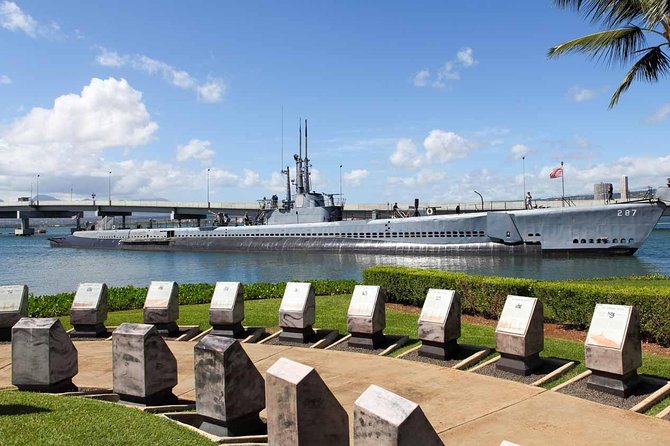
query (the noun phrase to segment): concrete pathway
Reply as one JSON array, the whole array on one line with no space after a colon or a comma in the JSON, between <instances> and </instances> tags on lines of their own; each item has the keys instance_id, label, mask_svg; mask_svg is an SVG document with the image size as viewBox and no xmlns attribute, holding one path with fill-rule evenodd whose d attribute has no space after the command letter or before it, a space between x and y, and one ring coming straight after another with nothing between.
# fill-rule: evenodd
<instances>
[{"instance_id":1,"label":"concrete pathway","mask_svg":"<svg viewBox=\"0 0 670 446\"><path fill-rule=\"evenodd\" d=\"M324 380L351 417L355 400L371 384L376 384L418 403L446 444L499 445L503 439L522 445L629 444L666 444L670 436L670 422L606 406L576 398L513 382L417 362L345 352L316 350L292 347L247 344L244 348L258 368L263 374L281 356L315 367ZM112 388L111 342L99 341L77 341L75 344L79 352L79 373L74 381L79 386ZM179 383L173 391L183 399L194 399L193 352L194 342L167 342L178 360ZM9 345L0 345L0 387L11 385L11 351Z\"/></svg>"}]
</instances>

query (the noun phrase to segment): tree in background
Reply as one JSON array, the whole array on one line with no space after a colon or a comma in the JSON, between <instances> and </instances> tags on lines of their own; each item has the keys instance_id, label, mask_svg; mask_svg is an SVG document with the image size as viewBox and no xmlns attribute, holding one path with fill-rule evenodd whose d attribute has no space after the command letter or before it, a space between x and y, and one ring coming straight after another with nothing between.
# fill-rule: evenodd
<instances>
[{"instance_id":1,"label":"tree in background","mask_svg":"<svg viewBox=\"0 0 670 446\"><path fill-rule=\"evenodd\" d=\"M587 54L590 58L602 61L609 65L617 63L624 65L634 63L611 98L609 109L617 104L621 94L626 91L634 80L640 81L655 82L660 78L670 74L670 58L667 53L670 46L670 0L553 0L556 6L567 9L571 8L584 15L594 23L603 24L608 30L595 33L559 44L551 48L548 53L549 58L577 52ZM647 37L654 41L654 45L647 42Z\"/></svg>"}]
</instances>

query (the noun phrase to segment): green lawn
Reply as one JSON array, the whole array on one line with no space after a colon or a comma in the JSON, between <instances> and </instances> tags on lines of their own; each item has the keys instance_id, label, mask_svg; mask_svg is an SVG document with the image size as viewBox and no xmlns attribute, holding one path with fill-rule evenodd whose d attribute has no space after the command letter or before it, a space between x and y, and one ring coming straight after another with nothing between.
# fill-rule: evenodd
<instances>
[{"instance_id":1,"label":"green lawn","mask_svg":"<svg viewBox=\"0 0 670 446\"><path fill-rule=\"evenodd\" d=\"M175 445L212 446L211 442L200 435L158 416L115 404L87 399L14 391L0 391L0 444L5 446L14 445L139 445L153 446L161 444Z\"/></svg>"}]
</instances>

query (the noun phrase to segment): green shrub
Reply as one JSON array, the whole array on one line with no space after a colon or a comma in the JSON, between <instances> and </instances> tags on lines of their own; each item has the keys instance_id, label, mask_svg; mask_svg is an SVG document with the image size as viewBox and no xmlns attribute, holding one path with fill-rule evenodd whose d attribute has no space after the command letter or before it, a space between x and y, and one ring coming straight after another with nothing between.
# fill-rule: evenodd
<instances>
[{"instance_id":1,"label":"green shrub","mask_svg":"<svg viewBox=\"0 0 670 446\"><path fill-rule=\"evenodd\" d=\"M28 300L29 316L34 317L51 317L68 315L74 296L74 292L40 296L30 295ZM128 285L123 287L109 287L108 292L108 307L110 311L138 309L143 307L148 288ZM185 283L179 285L179 305L210 304L214 289L214 285L205 283ZM244 296L246 300L282 298L286 284L284 281L277 283L253 283L244 285ZM357 283L355 280L317 280L311 281L317 295L323 295L350 294Z\"/></svg>"},{"instance_id":2,"label":"green shrub","mask_svg":"<svg viewBox=\"0 0 670 446\"><path fill-rule=\"evenodd\" d=\"M589 325L596 303L632 305L639 309L642 338L665 345L670 345L670 297L667 290L667 278L663 276L637 276L629 278L619 278L615 281L599 280L586 282L582 280L564 281L543 281L528 279L488 277L449 272L397 267L380 267L367 268L363 273L363 283L382 286L385 290L389 301L418 306L422 305L429 288L453 289L461 295L462 311L467 314L478 314L498 319L507 295L512 294L539 298L543 302L545 318L548 321L585 327ZM657 286L646 286L650 277L664 283Z\"/></svg>"}]
</instances>

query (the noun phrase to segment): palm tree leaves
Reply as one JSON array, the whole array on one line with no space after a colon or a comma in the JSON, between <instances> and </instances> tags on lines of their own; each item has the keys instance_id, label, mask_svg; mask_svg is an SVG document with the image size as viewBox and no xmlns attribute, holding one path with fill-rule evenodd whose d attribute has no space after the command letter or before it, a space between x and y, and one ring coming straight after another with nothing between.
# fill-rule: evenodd
<instances>
[{"instance_id":1,"label":"palm tree leaves","mask_svg":"<svg viewBox=\"0 0 670 446\"><path fill-rule=\"evenodd\" d=\"M667 76L670 71L670 58L663 53L660 46L647 49L645 54L636 62L628 72L612 97L609 106L610 109L618 102L620 95L629 88L633 80L644 80L650 82L656 82L660 76Z\"/></svg>"},{"instance_id":2,"label":"palm tree leaves","mask_svg":"<svg viewBox=\"0 0 670 446\"><path fill-rule=\"evenodd\" d=\"M640 49L646 46L646 40L643 29L636 26L627 26L623 28L599 32L562 43L551 48L548 53L548 57L558 57L564 54L578 52L589 54L593 58L604 59L607 63L618 62L626 62Z\"/></svg>"},{"instance_id":3,"label":"palm tree leaves","mask_svg":"<svg viewBox=\"0 0 670 446\"><path fill-rule=\"evenodd\" d=\"M583 14L593 22L601 22L609 28L615 28L582 37L556 45L548 51L548 58L557 57L569 53L582 53L610 64L617 62L626 63L638 57L640 53L645 53L632 66L610 100L609 108L616 105L622 93L626 91L634 80L641 80L655 83L660 77L670 75L670 58L663 52L663 47L670 47L670 0L553 0L557 7L574 9ZM646 35L661 37L662 41L658 46L647 47Z\"/></svg>"}]
</instances>

